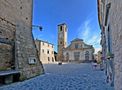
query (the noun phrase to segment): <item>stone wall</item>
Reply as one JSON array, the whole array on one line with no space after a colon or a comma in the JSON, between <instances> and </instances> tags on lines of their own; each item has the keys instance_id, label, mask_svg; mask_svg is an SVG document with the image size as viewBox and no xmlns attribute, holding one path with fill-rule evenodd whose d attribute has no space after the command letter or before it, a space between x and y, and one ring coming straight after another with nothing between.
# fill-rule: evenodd
<instances>
[{"instance_id":1,"label":"stone wall","mask_svg":"<svg viewBox=\"0 0 122 90\"><path fill-rule=\"evenodd\" d=\"M12 68L16 66L13 65L14 61L13 62L14 57L13 53L14 51L14 47L15 33L15 26L10 23L3 18L0 18L0 63L1 61L0 66L0 70L7 70Z\"/></svg>"},{"instance_id":2,"label":"stone wall","mask_svg":"<svg viewBox=\"0 0 122 90\"><path fill-rule=\"evenodd\" d=\"M0 18L7 23L6 24L6 25L11 24L11 26L7 26L7 28L11 28L9 27L15 26L15 30L14 35L11 34L12 30L6 29L7 30L10 32L5 35L4 33L5 38L7 35L8 37L9 40L12 36L14 36L13 40L14 44L13 43L12 48L14 45L14 51L15 69L21 71L21 77L19 78L23 79L30 78L40 74L43 73L43 68L38 56L36 48L32 34L32 12L33 0L0 0ZM2 29L4 28L0 28L1 33L2 31ZM4 51L7 53L8 50L6 50ZM9 33L11 33L10 35L9 37ZM1 35L0 38L2 38ZM3 59L5 59L4 57Z\"/></svg>"},{"instance_id":3,"label":"stone wall","mask_svg":"<svg viewBox=\"0 0 122 90\"><path fill-rule=\"evenodd\" d=\"M12 54L12 46L10 45L4 44L0 44L0 69L1 71L9 69L11 69L11 63L13 55Z\"/></svg>"},{"instance_id":4,"label":"stone wall","mask_svg":"<svg viewBox=\"0 0 122 90\"><path fill-rule=\"evenodd\" d=\"M114 84L115 90L122 90L122 11L121 13L122 7L122 2L121 0L101 0L104 1L104 4L103 5L104 7L101 7L99 6L100 9L101 11L98 12L100 12L102 11L102 14L101 15L102 18L103 16L103 19L101 23L99 24L103 26L101 29L102 29L102 34L104 30L105 32L105 37L107 38L102 38L102 45L105 45L105 47L103 47L103 49L105 52L105 53L107 57L108 45L108 38L110 41L110 49L112 50L110 50L112 54L111 60L109 60L110 66L111 64L112 72L112 76L115 76L113 77L112 78L112 83L114 79ZM106 9L107 5L110 5L109 10L107 21L107 25L105 25L105 20L107 15L106 14ZM108 33L108 29L109 31L111 33ZM102 9L103 8L104 8L103 12L102 10ZM99 13L98 15L100 16L100 13ZM109 25L109 30L108 28ZM109 34L109 39L108 37ZM98 0L100 1L102 1L100 0Z\"/></svg>"},{"instance_id":5,"label":"stone wall","mask_svg":"<svg viewBox=\"0 0 122 90\"><path fill-rule=\"evenodd\" d=\"M122 8L122 0L112 0L111 4L110 19L110 24L112 33L112 37L113 41L112 39L112 44L114 55L114 61L115 77L115 81L114 79L115 85L115 90L122 90L122 10L121 12Z\"/></svg>"}]
</instances>

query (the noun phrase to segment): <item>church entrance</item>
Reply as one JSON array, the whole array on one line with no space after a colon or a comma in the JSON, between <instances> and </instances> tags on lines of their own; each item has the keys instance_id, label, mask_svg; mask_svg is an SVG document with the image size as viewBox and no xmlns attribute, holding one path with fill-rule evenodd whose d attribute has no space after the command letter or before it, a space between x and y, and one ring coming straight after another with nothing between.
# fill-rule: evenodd
<instances>
[{"instance_id":1,"label":"church entrance","mask_svg":"<svg viewBox=\"0 0 122 90\"><path fill-rule=\"evenodd\" d=\"M69 61L69 53L67 53L66 56L66 61Z\"/></svg>"},{"instance_id":2,"label":"church entrance","mask_svg":"<svg viewBox=\"0 0 122 90\"><path fill-rule=\"evenodd\" d=\"M74 57L75 61L79 61L80 59L80 52L74 52Z\"/></svg>"},{"instance_id":3,"label":"church entrance","mask_svg":"<svg viewBox=\"0 0 122 90\"><path fill-rule=\"evenodd\" d=\"M89 53L90 52L86 51L85 56L85 60L87 60L88 62L89 58Z\"/></svg>"}]
</instances>

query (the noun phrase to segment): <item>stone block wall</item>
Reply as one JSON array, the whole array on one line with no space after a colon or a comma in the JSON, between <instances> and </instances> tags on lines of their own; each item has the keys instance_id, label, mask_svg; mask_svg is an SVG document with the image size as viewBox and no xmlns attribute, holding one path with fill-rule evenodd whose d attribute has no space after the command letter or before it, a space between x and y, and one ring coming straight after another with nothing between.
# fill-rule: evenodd
<instances>
[{"instance_id":1,"label":"stone block wall","mask_svg":"<svg viewBox=\"0 0 122 90\"><path fill-rule=\"evenodd\" d=\"M3 44L0 43L0 71L6 70L11 68L11 63L13 55L12 54L12 46L11 45Z\"/></svg>"},{"instance_id":2,"label":"stone block wall","mask_svg":"<svg viewBox=\"0 0 122 90\"><path fill-rule=\"evenodd\" d=\"M0 70L6 70L14 68L16 66L13 65L14 61L13 62L14 58L14 54L13 56L14 51L14 47L15 35L15 26L11 23L3 18L0 17L0 61L1 59L0 63L1 61L0 66Z\"/></svg>"},{"instance_id":3,"label":"stone block wall","mask_svg":"<svg viewBox=\"0 0 122 90\"><path fill-rule=\"evenodd\" d=\"M111 50L112 55L113 53L113 58L110 60L114 63L111 66L113 70L112 69L113 74L114 78L113 76L115 90L122 90L122 11L121 13L122 7L122 1L120 0L101 0L105 2L104 4L105 4L103 8L105 9L107 4L108 5L111 7L109 7L109 11L107 21L108 19L107 24L107 26L109 26L110 36L109 35L110 39L109 37L110 41L110 46L112 47ZM101 15L103 18L105 20L106 16L106 12L107 11L103 10L103 16ZM107 46L103 47L103 50L105 51L105 55L107 52L106 47ZM104 27L105 23L104 24L105 21L102 22L104 23L101 23ZM105 27L103 30L109 29L108 28L108 27ZM104 33L106 33L105 36L108 37L107 32ZM102 43L104 44L105 42L108 43L107 40ZM106 38L101 38L104 39L108 39ZM102 7L101 8L102 10Z\"/></svg>"},{"instance_id":4,"label":"stone block wall","mask_svg":"<svg viewBox=\"0 0 122 90\"><path fill-rule=\"evenodd\" d=\"M122 90L122 11L121 13L122 7L122 1L120 0L112 0L111 3L110 19L110 24L111 28L110 28L112 32L112 44L114 55L114 66L115 76L114 81L115 85L113 86L115 86L115 90Z\"/></svg>"},{"instance_id":5,"label":"stone block wall","mask_svg":"<svg viewBox=\"0 0 122 90\"><path fill-rule=\"evenodd\" d=\"M43 71L44 73L42 64L39 60L39 59L36 48L32 34L32 12L33 0L0 0L0 17L4 22L5 20L5 26L7 27L6 30L10 33L3 34L5 35L0 35L0 38L4 38L5 40L6 36L11 41L13 38L12 45L9 47L13 47L14 49L12 52L12 54L14 58L11 59L14 60L15 69L18 70L20 70L21 74L21 79L25 79L30 78L43 73ZM0 32L3 32L3 27L0 27ZM7 47L4 51L6 52L4 53L9 53L7 49ZM0 52L0 56L1 56L3 51L2 48ZM14 29L8 29L13 27L14 25ZM5 58L1 57L3 60L5 60ZM4 45L5 44L0 44L0 46ZM9 28L9 24L11 25ZM7 41L6 41L7 43L9 42ZM12 49L8 50L11 51L11 50ZM13 32L14 30L14 34ZM10 56L7 57L10 57L11 55ZM14 51L14 54L13 52Z\"/></svg>"}]
</instances>

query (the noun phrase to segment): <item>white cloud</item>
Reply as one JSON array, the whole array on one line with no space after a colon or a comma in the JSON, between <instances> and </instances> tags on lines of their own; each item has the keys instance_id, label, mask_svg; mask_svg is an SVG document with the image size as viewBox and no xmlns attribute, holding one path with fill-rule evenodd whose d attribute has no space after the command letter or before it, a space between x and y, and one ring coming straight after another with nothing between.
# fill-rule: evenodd
<instances>
[{"instance_id":1,"label":"white cloud","mask_svg":"<svg viewBox=\"0 0 122 90\"><path fill-rule=\"evenodd\" d=\"M90 19L85 20L80 26L77 31L78 32L78 36L77 34L78 38L81 38L82 39L86 42L84 43L90 44L94 46L96 48L100 48L100 40L101 38L100 33L96 32L97 31L93 23L94 21L93 22L91 17ZM97 49L97 50L98 50L99 49Z\"/></svg>"},{"instance_id":2,"label":"white cloud","mask_svg":"<svg viewBox=\"0 0 122 90\"><path fill-rule=\"evenodd\" d=\"M83 38L84 39L88 37L91 30L90 25L89 27L90 23L90 20L86 20L83 24L81 24L77 31L78 31L78 36L79 38Z\"/></svg>"},{"instance_id":3,"label":"white cloud","mask_svg":"<svg viewBox=\"0 0 122 90\"><path fill-rule=\"evenodd\" d=\"M84 31L83 36L85 37L89 37L88 36L90 32L90 28L91 29L89 25L90 21L88 20L89 21L85 21L84 25L84 29L83 27Z\"/></svg>"},{"instance_id":4,"label":"white cloud","mask_svg":"<svg viewBox=\"0 0 122 90\"><path fill-rule=\"evenodd\" d=\"M41 34L36 37L38 38L42 38L44 36Z\"/></svg>"},{"instance_id":5,"label":"white cloud","mask_svg":"<svg viewBox=\"0 0 122 90\"><path fill-rule=\"evenodd\" d=\"M89 44L94 44L92 45L100 44L100 40L101 40L99 33L98 35L95 35L91 37L88 41Z\"/></svg>"},{"instance_id":6,"label":"white cloud","mask_svg":"<svg viewBox=\"0 0 122 90\"><path fill-rule=\"evenodd\" d=\"M88 41L89 44L93 43L97 40L98 36L96 35L95 35L91 37Z\"/></svg>"}]
</instances>

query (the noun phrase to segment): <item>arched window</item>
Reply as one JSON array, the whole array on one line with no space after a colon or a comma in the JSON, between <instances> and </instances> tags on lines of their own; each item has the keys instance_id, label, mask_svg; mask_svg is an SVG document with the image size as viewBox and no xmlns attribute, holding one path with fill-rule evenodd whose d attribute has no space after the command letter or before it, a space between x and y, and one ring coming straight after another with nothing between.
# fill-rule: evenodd
<instances>
[{"instance_id":1,"label":"arched window","mask_svg":"<svg viewBox=\"0 0 122 90\"><path fill-rule=\"evenodd\" d=\"M89 51L86 51L86 54L89 54Z\"/></svg>"},{"instance_id":2,"label":"arched window","mask_svg":"<svg viewBox=\"0 0 122 90\"><path fill-rule=\"evenodd\" d=\"M60 25L60 31L64 30L63 29L62 25L61 27Z\"/></svg>"}]
</instances>

